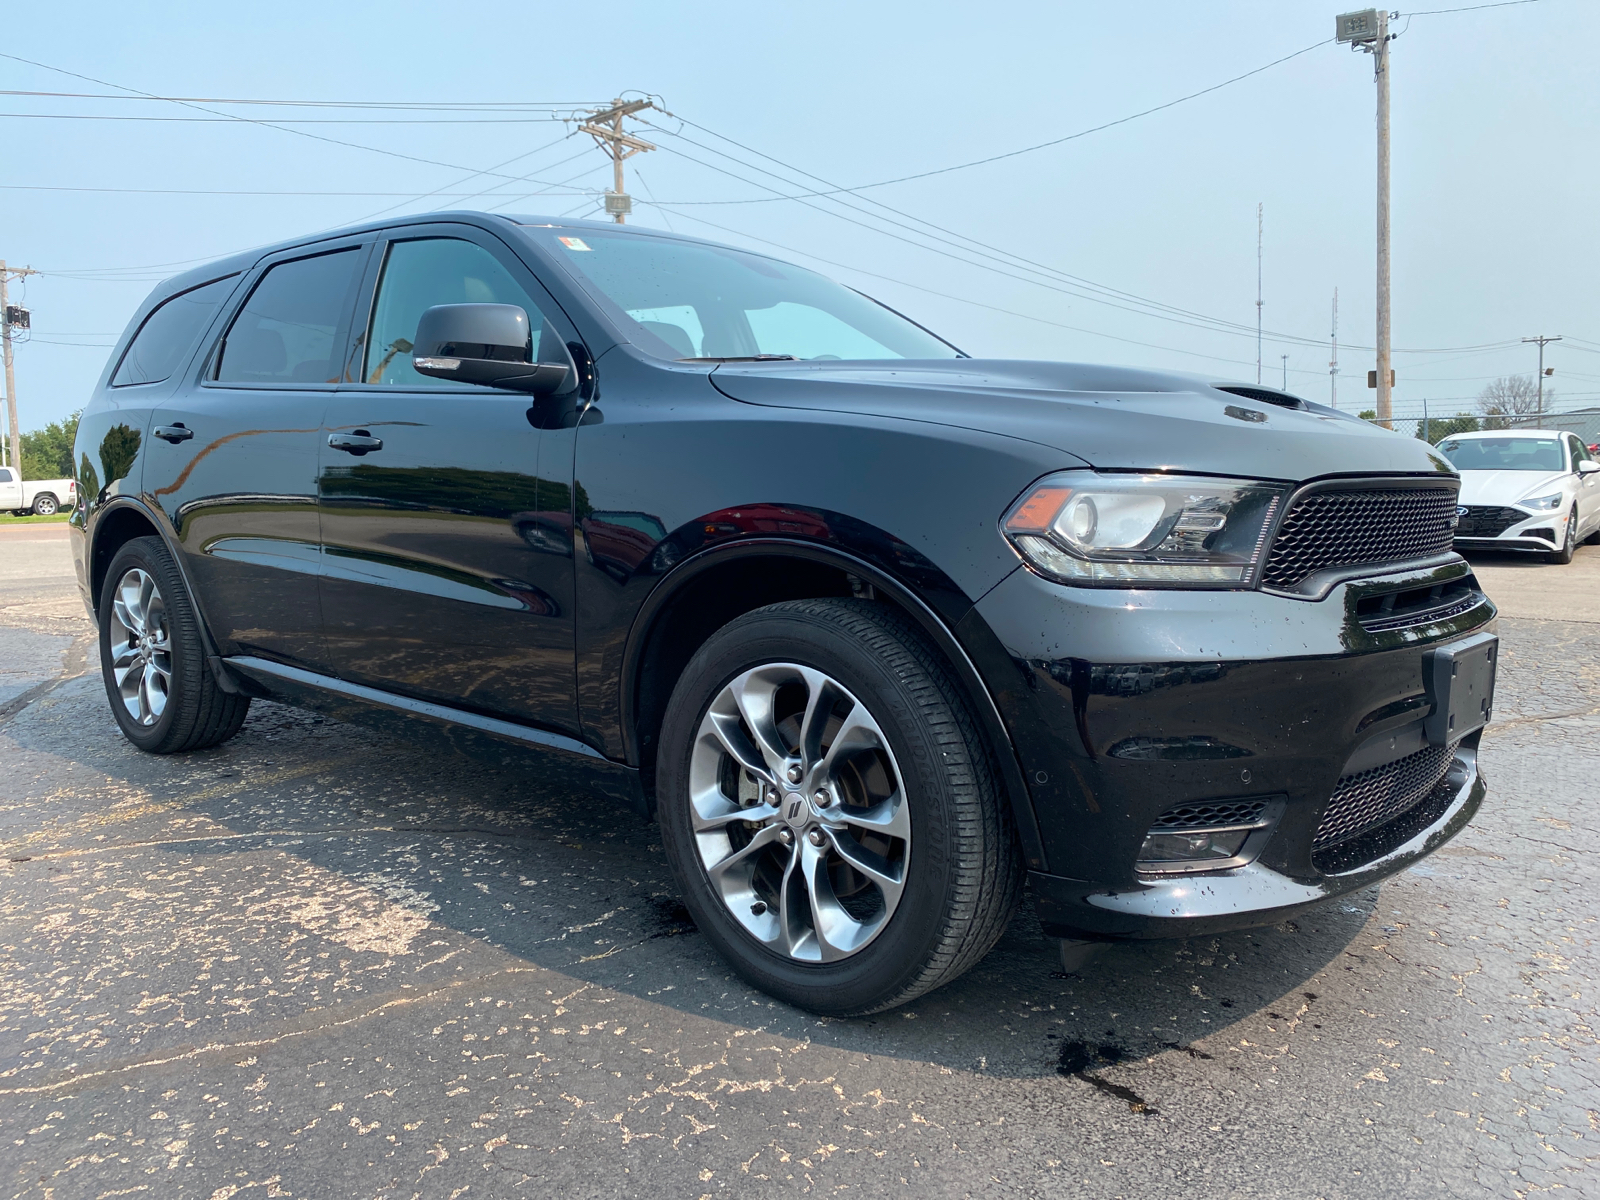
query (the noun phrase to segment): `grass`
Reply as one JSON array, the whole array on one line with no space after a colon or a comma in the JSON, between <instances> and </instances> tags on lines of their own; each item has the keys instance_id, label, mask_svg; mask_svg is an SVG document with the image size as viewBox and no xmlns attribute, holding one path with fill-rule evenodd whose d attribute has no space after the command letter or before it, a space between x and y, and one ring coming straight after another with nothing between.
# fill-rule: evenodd
<instances>
[{"instance_id":1,"label":"grass","mask_svg":"<svg viewBox=\"0 0 1600 1200\"><path fill-rule=\"evenodd\" d=\"M0 513L0 525L36 524L51 523L64 523L69 519L69 513L66 509L50 516L38 516L32 515L21 517L12 516L9 512Z\"/></svg>"}]
</instances>

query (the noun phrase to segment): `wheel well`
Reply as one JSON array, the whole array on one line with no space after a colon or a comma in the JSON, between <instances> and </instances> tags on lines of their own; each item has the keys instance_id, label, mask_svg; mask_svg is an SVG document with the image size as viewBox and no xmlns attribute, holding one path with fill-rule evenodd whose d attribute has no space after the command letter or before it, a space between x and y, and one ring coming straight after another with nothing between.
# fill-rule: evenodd
<instances>
[{"instance_id":1,"label":"wheel well","mask_svg":"<svg viewBox=\"0 0 1600 1200\"><path fill-rule=\"evenodd\" d=\"M713 633L740 615L771 604L790 600L853 596L862 588L845 570L810 560L779 556L742 557L704 570L680 588L655 617L637 665L633 712L633 726L642 779L652 802L657 738L672 691L689 660Z\"/></svg>"},{"instance_id":2,"label":"wheel well","mask_svg":"<svg viewBox=\"0 0 1600 1200\"><path fill-rule=\"evenodd\" d=\"M158 536L159 532L151 520L136 508L125 506L116 509L102 517L97 528L90 558L90 589L92 601L98 611L102 586L110 563L122 546L132 539L147 536Z\"/></svg>"}]
</instances>

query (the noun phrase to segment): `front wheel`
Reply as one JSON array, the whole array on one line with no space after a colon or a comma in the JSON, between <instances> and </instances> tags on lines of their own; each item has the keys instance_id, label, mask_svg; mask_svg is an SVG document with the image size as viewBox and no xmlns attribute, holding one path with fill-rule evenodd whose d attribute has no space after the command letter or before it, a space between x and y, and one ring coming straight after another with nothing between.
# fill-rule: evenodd
<instances>
[{"instance_id":1,"label":"front wheel","mask_svg":"<svg viewBox=\"0 0 1600 1200\"><path fill-rule=\"evenodd\" d=\"M1578 520L1578 512L1575 505L1567 517L1562 548L1550 553L1550 561L1557 565L1567 565L1573 561L1577 543L1576 537Z\"/></svg>"},{"instance_id":2,"label":"front wheel","mask_svg":"<svg viewBox=\"0 0 1600 1200\"><path fill-rule=\"evenodd\" d=\"M158 537L134 538L119 549L110 564L99 606L100 649L103 678L112 712L124 736L138 748L155 753L173 753L210 747L231 738L240 729L248 710L250 697L223 692L208 667L197 614L182 577L164 542Z\"/></svg>"},{"instance_id":3,"label":"front wheel","mask_svg":"<svg viewBox=\"0 0 1600 1200\"><path fill-rule=\"evenodd\" d=\"M32 509L33 515L48 516L55 514L60 507L57 499L52 493L40 493L35 499Z\"/></svg>"},{"instance_id":4,"label":"front wheel","mask_svg":"<svg viewBox=\"0 0 1600 1200\"><path fill-rule=\"evenodd\" d=\"M937 654L899 613L871 601L813 600L776 604L742 616L713 635L685 668L670 701L657 763L657 798L667 852L697 926L746 980L785 1001L830 1016L869 1013L906 1002L964 973L993 947L1018 903L1023 876L1013 830L975 723Z\"/></svg>"}]
</instances>

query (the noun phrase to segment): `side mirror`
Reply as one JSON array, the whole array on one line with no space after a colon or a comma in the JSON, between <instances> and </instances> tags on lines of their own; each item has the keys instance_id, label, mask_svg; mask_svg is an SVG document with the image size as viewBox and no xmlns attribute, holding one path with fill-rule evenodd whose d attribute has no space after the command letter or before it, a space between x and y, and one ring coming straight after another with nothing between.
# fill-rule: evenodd
<instances>
[{"instance_id":1,"label":"side mirror","mask_svg":"<svg viewBox=\"0 0 1600 1200\"><path fill-rule=\"evenodd\" d=\"M503 388L538 395L547 395L562 391L573 373L569 362L534 362L529 316L520 306L488 303L437 305L426 310L419 321L413 344L413 368L422 375L465 383Z\"/></svg>"},{"instance_id":2,"label":"side mirror","mask_svg":"<svg viewBox=\"0 0 1600 1200\"><path fill-rule=\"evenodd\" d=\"M1581 461L1578 466L1578 473L1581 475L1587 475L1600 473L1600 462L1590 459Z\"/></svg>"}]
</instances>

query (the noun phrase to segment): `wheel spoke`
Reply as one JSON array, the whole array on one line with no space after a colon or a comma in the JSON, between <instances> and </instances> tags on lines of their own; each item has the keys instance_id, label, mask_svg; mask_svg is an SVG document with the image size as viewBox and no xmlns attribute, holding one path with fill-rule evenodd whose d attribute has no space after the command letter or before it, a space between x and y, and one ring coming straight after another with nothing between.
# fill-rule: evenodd
<instances>
[{"instance_id":1,"label":"wheel spoke","mask_svg":"<svg viewBox=\"0 0 1600 1200\"><path fill-rule=\"evenodd\" d=\"M901 840L908 840L910 836L910 820L908 808L898 788L891 796L865 811L842 806L832 809L827 817L828 822L852 826Z\"/></svg>"},{"instance_id":2,"label":"wheel spoke","mask_svg":"<svg viewBox=\"0 0 1600 1200\"><path fill-rule=\"evenodd\" d=\"M742 767L756 775L764 781L772 781L777 777L762 751L746 734L738 714L720 713L713 710L707 714L704 727L720 744L722 749Z\"/></svg>"},{"instance_id":3,"label":"wheel spoke","mask_svg":"<svg viewBox=\"0 0 1600 1200\"><path fill-rule=\"evenodd\" d=\"M707 813L702 810L700 803L691 804L691 820L696 834L721 831L729 825L741 821L759 820L771 815L771 809L763 806L747 809L731 803L718 792L714 797L705 797L714 803L718 801L727 806L719 811Z\"/></svg>"},{"instance_id":4,"label":"wheel spoke","mask_svg":"<svg viewBox=\"0 0 1600 1200\"><path fill-rule=\"evenodd\" d=\"M814 764L820 759L822 738L831 712L838 695L838 690L831 680L820 672L807 668L800 669L808 691L807 706L801 720L800 753L804 764Z\"/></svg>"},{"instance_id":5,"label":"wheel spoke","mask_svg":"<svg viewBox=\"0 0 1600 1200\"><path fill-rule=\"evenodd\" d=\"M886 909L892 909L903 888L903 879L897 875L889 863L878 855L868 850L853 839L835 830L827 830L833 848L850 866L870 880L883 894Z\"/></svg>"},{"instance_id":6,"label":"wheel spoke","mask_svg":"<svg viewBox=\"0 0 1600 1200\"><path fill-rule=\"evenodd\" d=\"M828 872L825 849L813 848L808 843L801 846L799 869L804 878L812 928L811 933L818 957L825 962L837 960L846 956L862 942L863 926L843 909L834 893Z\"/></svg>"},{"instance_id":7,"label":"wheel spoke","mask_svg":"<svg viewBox=\"0 0 1600 1200\"><path fill-rule=\"evenodd\" d=\"M745 673L731 682L726 690L753 739L763 761L760 772L775 780L779 778L789 757L788 751L777 731L773 709L776 688L764 671L757 670Z\"/></svg>"},{"instance_id":8,"label":"wheel spoke","mask_svg":"<svg viewBox=\"0 0 1600 1200\"><path fill-rule=\"evenodd\" d=\"M763 850L777 843L778 826L772 825L757 831L749 843L717 862L707 866L706 870L713 882L721 889L726 887L726 877L729 871L742 864L749 863L760 855Z\"/></svg>"},{"instance_id":9,"label":"wheel spoke","mask_svg":"<svg viewBox=\"0 0 1600 1200\"><path fill-rule=\"evenodd\" d=\"M120 593L113 599L113 614L115 619L125 630L136 638L143 634L142 623L130 608L125 597Z\"/></svg>"},{"instance_id":10,"label":"wheel spoke","mask_svg":"<svg viewBox=\"0 0 1600 1200\"><path fill-rule=\"evenodd\" d=\"M830 745L826 756L818 763L813 775L815 784L835 785L834 775L842 759L861 749L887 749L880 727L861 703L856 702L848 713Z\"/></svg>"},{"instance_id":11,"label":"wheel spoke","mask_svg":"<svg viewBox=\"0 0 1600 1200\"><path fill-rule=\"evenodd\" d=\"M141 719L148 724L152 724L159 720L164 710L166 702L165 679L157 672L147 668L141 681L140 694Z\"/></svg>"},{"instance_id":12,"label":"wheel spoke","mask_svg":"<svg viewBox=\"0 0 1600 1200\"><path fill-rule=\"evenodd\" d=\"M140 659L137 646L128 641L122 641L112 650L112 667L115 672L124 672ZM121 676L119 673L116 677L120 683Z\"/></svg>"}]
</instances>

